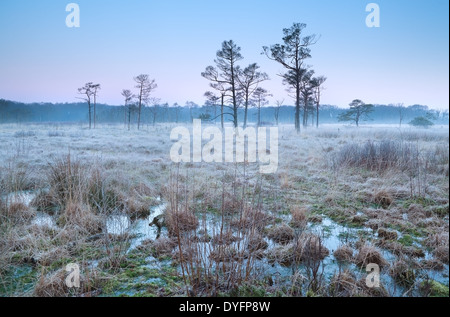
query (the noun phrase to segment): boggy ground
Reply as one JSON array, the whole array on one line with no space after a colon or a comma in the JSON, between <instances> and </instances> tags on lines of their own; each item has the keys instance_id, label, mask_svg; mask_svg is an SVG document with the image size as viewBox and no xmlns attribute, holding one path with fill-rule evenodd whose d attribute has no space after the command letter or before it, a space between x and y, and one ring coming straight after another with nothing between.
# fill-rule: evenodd
<instances>
[{"instance_id":1,"label":"boggy ground","mask_svg":"<svg viewBox=\"0 0 450 317\"><path fill-rule=\"evenodd\" d=\"M0 295L7 296L448 296L449 230L449 135L447 129L419 129L387 127L361 127L329 126L319 129L309 128L297 136L291 126L280 126L279 168L276 174L259 174L257 164L175 163L169 161L171 125L146 126L142 131L128 131L120 125L102 126L92 131L78 125L2 125L0 132ZM366 282L366 265L376 263L381 268L381 288L369 288ZM65 282L69 262L78 264L81 271L81 288L68 288ZM162 213L152 227L146 225Z\"/></svg>"}]
</instances>

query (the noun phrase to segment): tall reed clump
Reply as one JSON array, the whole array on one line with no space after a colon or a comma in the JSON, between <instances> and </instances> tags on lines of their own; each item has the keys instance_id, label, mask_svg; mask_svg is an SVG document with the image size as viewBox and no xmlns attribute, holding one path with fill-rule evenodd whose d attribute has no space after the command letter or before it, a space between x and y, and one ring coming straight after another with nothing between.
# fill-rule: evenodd
<instances>
[{"instance_id":1,"label":"tall reed clump","mask_svg":"<svg viewBox=\"0 0 450 317\"><path fill-rule=\"evenodd\" d=\"M226 292L239 288L242 284L252 281L257 274L256 261L267 246L260 233L270 219L257 205L236 202L259 200L253 196L258 194L248 194L248 185L237 176L231 180L224 177L218 186L212 186L201 194L202 199L197 199L194 192L197 185L193 179L181 177L178 169L177 172L171 174L169 183L165 191L169 204L165 214L168 235L175 244L173 255L177 260L180 266L186 288L186 295L205 296L216 296L222 292ZM228 198L232 196L236 199L232 203ZM214 188L219 188L217 192ZM245 195L245 199L240 195Z\"/></svg>"},{"instance_id":2,"label":"tall reed clump","mask_svg":"<svg viewBox=\"0 0 450 317\"><path fill-rule=\"evenodd\" d=\"M447 144L438 145L432 149L425 146L420 146L418 142L410 142L402 140L398 141L389 140L375 141L369 140L363 144L351 143L343 146L339 151L331 153L329 157L329 165L336 174L342 167L353 168L358 168L379 173L386 173L390 171L401 173L409 179L410 192L410 196L423 196L427 194L429 183L429 176L431 173L439 175L445 174L448 176L449 163L448 146Z\"/></svg>"},{"instance_id":3,"label":"tall reed clump","mask_svg":"<svg viewBox=\"0 0 450 317\"><path fill-rule=\"evenodd\" d=\"M114 178L109 177L102 165L97 162L88 164L73 158L70 154L54 161L50 166L48 177L50 189L48 194L44 194L44 198L48 197L57 210L57 221L58 225L74 229L83 235L94 235L102 232L106 249L108 266L115 269L121 265L129 246L129 236L126 232L112 237L107 231L107 217L112 214L127 213L124 195L116 187L122 180L117 178L116 174Z\"/></svg>"}]
</instances>

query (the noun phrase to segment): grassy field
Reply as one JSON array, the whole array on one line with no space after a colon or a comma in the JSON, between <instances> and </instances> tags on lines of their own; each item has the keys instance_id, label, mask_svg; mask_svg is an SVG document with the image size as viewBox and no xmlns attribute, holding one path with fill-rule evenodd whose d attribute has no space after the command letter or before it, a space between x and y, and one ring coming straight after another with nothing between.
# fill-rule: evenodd
<instances>
[{"instance_id":1,"label":"grassy field","mask_svg":"<svg viewBox=\"0 0 450 317\"><path fill-rule=\"evenodd\" d=\"M171 163L169 153L173 143L170 139L171 125L146 126L140 131L128 131L121 125L103 125L93 131L79 125L0 125L0 296L449 296L449 128L420 129L389 127L350 127L334 125L307 129L297 136L293 126L279 126L279 165L276 174L260 174L258 164L208 163ZM79 264L82 282L78 289L66 286L66 264ZM371 288L366 282L366 266L372 263L381 268L381 287Z\"/></svg>"}]
</instances>

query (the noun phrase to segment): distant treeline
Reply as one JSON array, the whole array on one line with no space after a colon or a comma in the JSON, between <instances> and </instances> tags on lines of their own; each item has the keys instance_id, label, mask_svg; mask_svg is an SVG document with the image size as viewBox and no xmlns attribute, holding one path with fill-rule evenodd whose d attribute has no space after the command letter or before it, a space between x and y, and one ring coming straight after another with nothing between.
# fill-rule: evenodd
<instances>
[{"instance_id":1,"label":"distant treeline","mask_svg":"<svg viewBox=\"0 0 450 317\"><path fill-rule=\"evenodd\" d=\"M15 123L60 122L81 123L88 122L88 109L86 103L34 103L28 104L0 99L0 123ZM191 102L184 106L162 104L145 107L142 111L142 124L149 124L169 122L177 122L182 123L192 122L192 119L200 118L205 121L212 120L220 121L220 106L198 106ZM430 110L427 106L419 105L405 106L401 111L403 117L402 124L406 124L415 118L432 114L435 119L434 124L449 124L449 111L440 112L435 110ZM374 110L370 115L369 123L376 124L400 124L400 111L398 107L393 105L375 105ZM102 104L97 104L97 123L125 123L127 119L125 106L114 106ZM319 112L319 120L320 124L338 123L338 116L343 112L348 110L329 105L322 105ZM279 111L279 123L294 123L294 106L282 106ZM261 123L272 124L276 122L275 118L276 106L268 106L261 109ZM257 108L249 108L249 123L257 123ZM135 123L137 119L137 112L133 110L131 122ZM239 110L239 118L241 123L244 114L243 109ZM315 126L315 119L312 115L309 123ZM233 119L229 116L225 116L225 122Z\"/></svg>"}]
</instances>

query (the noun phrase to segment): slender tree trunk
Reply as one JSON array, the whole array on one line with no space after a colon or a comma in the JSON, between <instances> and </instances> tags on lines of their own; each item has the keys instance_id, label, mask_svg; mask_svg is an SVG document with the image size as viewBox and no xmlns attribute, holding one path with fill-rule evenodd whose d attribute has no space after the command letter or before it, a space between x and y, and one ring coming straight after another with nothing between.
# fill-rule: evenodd
<instances>
[{"instance_id":1,"label":"slender tree trunk","mask_svg":"<svg viewBox=\"0 0 450 317\"><path fill-rule=\"evenodd\" d=\"M303 101L304 105L303 126L306 127L307 127L308 121L308 115L309 117L308 110L308 100L306 96Z\"/></svg>"},{"instance_id":2,"label":"slender tree trunk","mask_svg":"<svg viewBox=\"0 0 450 317\"><path fill-rule=\"evenodd\" d=\"M297 85L296 92L296 99L295 116L295 128L298 134L299 132L300 134L300 89Z\"/></svg>"},{"instance_id":3,"label":"slender tree trunk","mask_svg":"<svg viewBox=\"0 0 450 317\"><path fill-rule=\"evenodd\" d=\"M319 100L316 105L316 128L320 127L319 126Z\"/></svg>"},{"instance_id":4,"label":"slender tree trunk","mask_svg":"<svg viewBox=\"0 0 450 317\"><path fill-rule=\"evenodd\" d=\"M94 119L93 117L94 121L93 119L94 123L94 130L96 127L96 94L94 94Z\"/></svg>"},{"instance_id":5,"label":"slender tree trunk","mask_svg":"<svg viewBox=\"0 0 450 317\"><path fill-rule=\"evenodd\" d=\"M138 130L140 129L141 115L142 98L143 88L142 84L141 84L139 97L139 101L138 116Z\"/></svg>"},{"instance_id":6,"label":"slender tree trunk","mask_svg":"<svg viewBox=\"0 0 450 317\"><path fill-rule=\"evenodd\" d=\"M238 126L238 109L235 84L234 64L232 58L233 60L233 56L231 56L231 61L230 65L231 71L231 87L232 91L233 109L233 122L234 128L237 128Z\"/></svg>"},{"instance_id":7,"label":"slender tree trunk","mask_svg":"<svg viewBox=\"0 0 450 317\"><path fill-rule=\"evenodd\" d=\"M296 68L295 68L297 73L296 76L296 105L295 122L295 126L297 133L300 133L300 84L301 80L299 72L300 72L299 50L299 46L297 42L296 46L295 59Z\"/></svg>"},{"instance_id":8,"label":"slender tree trunk","mask_svg":"<svg viewBox=\"0 0 450 317\"><path fill-rule=\"evenodd\" d=\"M258 110L258 120L257 127L260 127L261 123L261 106L259 101Z\"/></svg>"},{"instance_id":9,"label":"slender tree trunk","mask_svg":"<svg viewBox=\"0 0 450 317\"><path fill-rule=\"evenodd\" d=\"M91 129L91 124L92 120L91 115L91 105L89 100L88 102L89 118L89 129Z\"/></svg>"},{"instance_id":10,"label":"slender tree trunk","mask_svg":"<svg viewBox=\"0 0 450 317\"><path fill-rule=\"evenodd\" d=\"M126 129L127 123L127 102L124 107L124 125Z\"/></svg>"},{"instance_id":11,"label":"slender tree trunk","mask_svg":"<svg viewBox=\"0 0 450 317\"><path fill-rule=\"evenodd\" d=\"M224 130L224 96L222 93L221 100L221 129Z\"/></svg>"},{"instance_id":12,"label":"slender tree trunk","mask_svg":"<svg viewBox=\"0 0 450 317\"><path fill-rule=\"evenodd\" d=\"M245 104L244 115L244 120L243 129L246 129L247 125L248 111L248 103L247 100Z\"/></svg>"},{"instance_id":13,"label":"slender tree trunk","mask_svg":"<svg viewBox=\"0 0 450 317\"><path fill-rule=\"evenodd\" d=\"M131 108L128 108L128 130L130 130L131 126Z\"/></svg>"}]
</instances>

